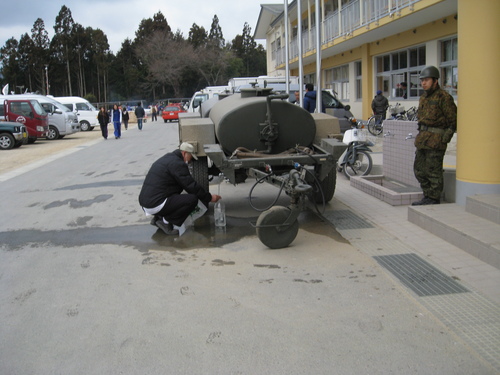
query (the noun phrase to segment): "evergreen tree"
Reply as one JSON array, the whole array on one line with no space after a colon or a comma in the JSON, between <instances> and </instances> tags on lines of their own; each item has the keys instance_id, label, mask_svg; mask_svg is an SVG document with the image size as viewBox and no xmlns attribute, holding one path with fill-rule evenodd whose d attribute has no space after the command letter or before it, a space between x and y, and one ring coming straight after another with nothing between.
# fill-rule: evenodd
<instances>
[{"instance_id":1,"label":"evergreen tree","mask_svg":"<svg viewBox=\"0 0 500 375\"><path fill-rule=\"evenodd\" d=\"M188 41L195 49L200 47L204 47L206 45L207 41L207 34L203 26L199 26L195 23L194 22L190 29L188 37Z\"/></svg>"},{"instance_id":2,"label":"evergreen tree","mask_svg":"<svg viewBox=\"0 0 500 375\"><path fill-rule=\"evenodd\" d=\"M216 48L223 48L225 44L225 39L224 41L222 30L219 24L219 20L217 16L218 15L214 15L212 22L210 31L208 37L208 43L212 46Z\"/></svg>"},{"instance_id":3,"label":"evergreen tree","mask_svg":"<svg viewBox=\"0 0 500 375\"><path fill-rule=\"evenodd\" d=\"M30 82L31 91L35 90L46 93L47 89L45 80L46 74L45 69L48 64L48 57L50 42L47 30L45 28L44 21L39 17L35 22L32 29L31 28L30 58L34 75L34 88Z\"/></svg>"},{"instance_id":4,"label":"evergreen tree","mask_svg":"<svg viewBox=\"0 0 500 375\"><path fill-rule=\"evenodd\" d=\"M69 96L73 95L71 80L70 61L72 57L72 52L70 48L71 35L73 31L74 21L70 9L63 5L59 13L56 18L54 28L55 34L52 40L52 47L56 52L60 59L60 63L65 64L67 76L68 94Z\"/></svg>"}]
</instances>

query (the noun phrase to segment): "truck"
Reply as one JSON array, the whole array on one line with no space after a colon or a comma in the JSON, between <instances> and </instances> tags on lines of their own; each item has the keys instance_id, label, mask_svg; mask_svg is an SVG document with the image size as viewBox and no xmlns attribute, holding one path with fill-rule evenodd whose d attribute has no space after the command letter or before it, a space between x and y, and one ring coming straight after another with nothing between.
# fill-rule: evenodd
<instances>
[{"instance_id":1,"label":"truck","mask_svg":"<svg viewBox=\"0 0 500 375\"><path fill-rule=\"evenodd\" d=\"M189 106L186 111L189 113L194 113L199 111L201 103L218 96L224 93L230 93L230 89L229 86L208 86L201 90L195 92L189 102Z\"/></svg>"},{"instance_id":2,"label":"truck","mask_svg":"<svg viewBox=\"0 0 500 375\"><path fill-rule=\"evenodd\" d=\"M286 192L292 199L289 207L275 206L263 211L254 225L260 240L269 248L279 248L288 246L294 239L298 231L298 215L304 207L306 198L316 204L325 204L333 198L336 182L336 159L346 147L336 137L340 132L338 118L322 113L312 114L300 107L289 102L289 94L280 94L273 92L271 88L243 88L240 93L231 94L223 98L215 99L205 102L202 113L198 116L189 113L179 115L179 142L187 142L193 145L198 159L192 161L191 169L193 178L207 190L211 176L222 176L233 185L240 184L250 177L255 179L257 183L269 183Z\"/></svg>"},{"instance_id":3,"label":"truck","mask_svg":"<svg viewBox=\"0 0 500 375\"><path fill-rule=\"evenodd\" d=\"M261 87L268 86L271 84L279 84L286 85L286 76L263 76L253 77L236 77L229 80L228 84L230 91L235 92L240 92L241 88L245 88L254 85ZM290 85L299 85L299 81L298 77L294 76L290 76L288 81Z\"/></svg>"},{"instance_id":4,"label":"truck","mask_svg":"<svg viewBox=\"0 0 500 375\"><path fill-rule=\"evenodd\" d=\"M16 122L0 121L0 150L6 150L20 147L27 142L28 138L28 134L27 130L25 126L21 124Z\"/></svg>"},{"instance_id":5,"label":"truck","mask_svg":"<svg viewBox=\"0 0 500 375\"><path fill-rule=\"evenodd\" d=\"M44 138L48 136L49 127L48 124L48 116L47 114L39 102L35 99L19 98L14 95L0 95L0 120L15 122L26 126L28 133L28 143L35 143L38 138Z\"/></svg>"},{"instance_id":6,"label":"truck","mask_svg":"<svg viewBox=\"0 0 500 375\"><path fill-rule=\"evenodd\" d=\"M258 76L256 77L239 77L231 78L226 86L209 86L199 91L195 92L190 101L187 111L189 113L199 112L201 103L202 103L208 100L221 95L226 95L239 92L241 88L245 88L254 85L263 87L270 83L286 85L286 76L277 76L273 77L269 76ZM298 77L293 76L289 78L289 83L292 84L298 85L299 83Z\"/></svg>"},{"instance_id":7,"label":"truck","mask_svg":"<svg viewBox=\"0 0 500 375\"><path fill-rule=\"evenodd\" d=\"M70 135L80 131L80 127L76 115L56 100L51 96L40 95L29 93L17 95L11 95L12 98L19 99L34 99L38 101L47 114L48 122L48 132L46 138L49 140L61 139L68 135Z\"/></svg>"}]
</instances>

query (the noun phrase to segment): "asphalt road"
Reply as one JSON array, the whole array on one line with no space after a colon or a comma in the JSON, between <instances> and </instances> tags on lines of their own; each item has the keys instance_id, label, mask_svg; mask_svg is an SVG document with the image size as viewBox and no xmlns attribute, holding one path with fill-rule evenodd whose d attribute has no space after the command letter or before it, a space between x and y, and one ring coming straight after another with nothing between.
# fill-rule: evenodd
<instances>
[{"instance_id":1,"label":"asphalt road","mask_svg":"<svg viewBox=\"0 0 500 375\"><path fill-rule=\"evenodd\" d=\"M226 184L211 185L211 191L219 190L226 204L228 223L225 231L215 229L211 210L181 237L166 236L150 224L138 205L137 198L144 176L152 162L178 146L177 124L146 123L143 132L134 127L123 133L122 139L101 140L97 131L75 135L53 143L42 142L1 153L2 167L10 160L31 154L32 159L1 171L2 211L0 229L0 374L410 374L493 374L492 370L475 353L414 299L403 287L387 277L375 261L350 245L330 223L309 210L301 214L299 235L287 249L271 250L260 243L251 225L258 215L248 204L249 182L234 187ZM254 203L264 206L274 199L277 189L263 185L254 193ZM287 206L287 198L281 198L279 203ZM328 208L334 209L335 198Z\"/></svg>"}]
</instances>

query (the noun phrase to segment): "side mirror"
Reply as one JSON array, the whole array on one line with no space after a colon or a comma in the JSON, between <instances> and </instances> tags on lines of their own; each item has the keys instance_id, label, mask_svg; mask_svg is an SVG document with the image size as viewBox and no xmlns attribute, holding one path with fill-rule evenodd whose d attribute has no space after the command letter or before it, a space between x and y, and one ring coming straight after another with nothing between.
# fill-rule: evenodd
<instances>
[{"instance_id":1,"label":"side mirror","mask_svg":"<svg viewBox=\"0 0 500 375\"><path fill-rule=\"evenodd\" d=\"M351 108L350 105L347 105L343 108L347 111L350 111Z\"/></svg>"}]
</instances>

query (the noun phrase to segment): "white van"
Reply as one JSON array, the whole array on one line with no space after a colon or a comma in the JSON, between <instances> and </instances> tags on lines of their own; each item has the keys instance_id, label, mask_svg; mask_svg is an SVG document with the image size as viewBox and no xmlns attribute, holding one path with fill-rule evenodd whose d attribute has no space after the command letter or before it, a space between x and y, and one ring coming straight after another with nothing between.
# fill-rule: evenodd
<instances>
[{"instance_id":1,"label":"white van","mask_svg":"<svg viewBox=\"0 0 500 375\"><path fill-rule=\"evenodd\" d=\"M80 125L81 131L91 131L94 127L99 125L97 120L98 110L84 98L71 96L72 97L55 97L55 101L56 100L66 106L70 110L74 112L77 116Z\"/></svg>"},{"instance_id":2,"label":"white van","mask_svg":"<svg viewBox=\"0 0 500 375\"><path fill-rule=\"evenodd\" d=\"M69 135L80 131L80 126L78 122L78 117L73 113L60 103L50 96L39 95L35 94L21 94L19 95L11 95L13 99L33 99L38 101L48 115L48 123L49 129L46 139L51 140L60 139L67 135Z\"/></svg>"}]
</instances>

